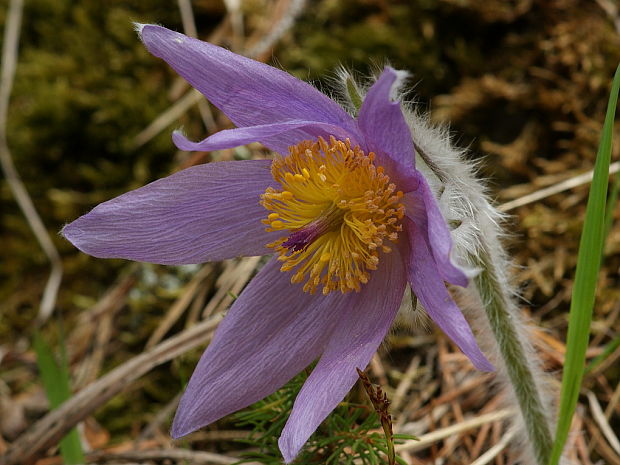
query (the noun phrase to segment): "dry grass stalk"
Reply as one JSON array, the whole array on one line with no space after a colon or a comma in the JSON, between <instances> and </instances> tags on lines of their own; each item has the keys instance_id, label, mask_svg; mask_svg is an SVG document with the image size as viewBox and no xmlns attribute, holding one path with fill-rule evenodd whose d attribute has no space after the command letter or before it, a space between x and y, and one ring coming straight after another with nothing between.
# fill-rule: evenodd
<instances>
[{"instance_id":1,"label":"dry grass stalk","mask_svg":"<svg viewBox=\"0 0 620 465\"><path fill-rule=\"evenodd\" d=\"M200 269L185 288L180 296L170 308L156 329L151 335L145 347L147 350L153 347L161 341L167 333L180 318L200 290L203 282L213 270L214 266L211 264L207 264Z\"/></svg>"},{"instance_id":2,"label":"dry grass stalk","mask_svg":"<svg viewBox=\"0 0 620 465\"><path fill-rule=\"evenodd\" d=\"M396 446L396 452L407 451L411 452L423 449L431 446L437 442L453 435L475 428L482 426L482 425L500 420L504 420L515 414L515 411L511 409L503 409L495 412L468 419L456 424L443 428L437 430L422 436L417 440L411 440Z\"/></svg>"},{"instance_id":3,"label":"dry grass stalk","mask_svg":"<svg viewBox=\"0 0 620 465\"><path fill-rule=\"evenodd\" d=\"M148 450L134 451L115 453L98 453L89 455L87 459L89 463L102 463L124 461L134 461L138 463L142 463L148 461L155 461L159 462L164 461L171 460L178 463L188 462L194 465L226 465L236 463L239 459L234 457L208 452L195 451L184 449L159 449L155 450ZM248 465L257 465L249 463Z\"/></svg>"},{"instance_id":4,"label":"dry grass stalk","mask_svg":"<svg viewBox=\"0 0 620 465\"><path fill-rule=\"evenodd\" d=\"M150 350L131 359L77 393L57 409L50 412L32 426L10 446L6 454L0 458L0 465L26 465L42 454L48 448L55 444L74 426L132 383L155 367L173 359L194 348L204 344L210 339L213 331L222 318L218 315L178 334L161 343Z\"/></svg>"},{"instance_id":5,"label":"dry grass stalk","mask_svg":"<svg viewBox=\"0 0 620 465\"><path fill-rule=\"evenodd\" d=\"M538 190L529 194L503 204L498 207L499 211L506 212L514 209L543 199L548 197L591 182L593 177L593 170L574 177L572 177L556 184L543 189ZM620 169L620 162L615 162L610 165L609 172L610 175L617 173Z\"/></svg>"}]
</instances>

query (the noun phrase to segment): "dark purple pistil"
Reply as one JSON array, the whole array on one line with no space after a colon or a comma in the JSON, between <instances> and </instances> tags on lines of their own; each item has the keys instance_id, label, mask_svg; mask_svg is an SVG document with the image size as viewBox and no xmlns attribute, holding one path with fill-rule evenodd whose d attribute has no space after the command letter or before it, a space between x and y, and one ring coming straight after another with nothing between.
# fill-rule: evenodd
<instances>
[{"instance_id":1,"label":"dark purple pistil","mask_svg":"<svg viewBox=\"0 0 620 465\"><path fill-rule=\"evenodd\" d=\"M300 251L304 249L322 234L320 226L315 224L313 222L291 233L286 241L281 245L292 251Z\"/></svg>"},{"instance_id":2,"label":"dark purple pistil","mask_svg":"<svg viewBox=\"0 0 620 465\"><path fill-rule=\"evenodd\" d=\"M292 232L282 246L292 251L299 251L303 250L323 234L338 227L341 223L343 213L341 209L331 206L322 213L319 217L300 228Z\"/></svg>"}]
</instances>

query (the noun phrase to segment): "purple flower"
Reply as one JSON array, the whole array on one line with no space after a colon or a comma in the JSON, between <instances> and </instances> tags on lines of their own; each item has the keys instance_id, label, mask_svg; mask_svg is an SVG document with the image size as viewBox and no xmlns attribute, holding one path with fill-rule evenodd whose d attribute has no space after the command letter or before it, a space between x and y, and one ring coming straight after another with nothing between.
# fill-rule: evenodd
<instances>
[{"instance_id":1,"label":"purple flower","mask_svg":"<svg viewBox=\"0 0 620 465\"><path fill-rule=\"evenodd\" d=\"M341 401L357 379L356 368L365 368L392 324L408 284L431 317L481 371L494 369L479 349L470 328L446 288L446 282L466 287L469 279L449 258L453 240L427 181L414 166L414 142L398 102L393 97L403 75L387 66L366 94L356 119L313 87L279 70L156 25L140 26L140 35L149 52L163 59L229 117L238 128L221 131L200 142L192 142L176 131L172 138L182 150L218 150L258 141L279 154L274 160L219 162L192 167L101 204L63 229L64 236L83 252L102 258L121 258L163 264L190 264L241 256L276 253L235 301L198 364L181 401L171 430L174 437L183 436L274 392L313 361L319 360L298 396L278 443L286 462L290 462L325 417Z\"/></svg>"}]
</instances>

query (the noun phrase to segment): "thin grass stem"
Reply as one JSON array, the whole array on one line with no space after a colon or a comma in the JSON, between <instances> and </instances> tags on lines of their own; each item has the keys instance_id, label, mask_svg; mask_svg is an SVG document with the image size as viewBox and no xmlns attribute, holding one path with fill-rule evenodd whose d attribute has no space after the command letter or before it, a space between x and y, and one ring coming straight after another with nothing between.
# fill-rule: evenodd
<instances>
[{"instance_id":1,"label":"thin grass stem","mask_svg":"<svg viewBox=\"0 0 620 465\"><path fill-rule=\"evenodd\" d=\"M565 362L560 400L560 406L555 439L549 465L556 465L559 461L567 438L578 399L585 368L585 355L588 344L598 276L603 254L603 247L607 230L605 218L608 183L608 172L611 160L612 137L615 114L620 86L620 66L618 66L614 77L605 120L595 164L594 176L587 204L584 225L579 247L574 285L570 309Z\"/></svg>"}]
</instances>

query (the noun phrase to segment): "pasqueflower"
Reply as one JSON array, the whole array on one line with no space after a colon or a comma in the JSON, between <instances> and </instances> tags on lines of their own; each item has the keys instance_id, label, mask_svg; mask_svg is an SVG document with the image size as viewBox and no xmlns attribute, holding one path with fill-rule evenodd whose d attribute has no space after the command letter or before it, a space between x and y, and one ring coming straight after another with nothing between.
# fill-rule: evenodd
<instances>
[{"instance_id":1,"label":"pasqueflower","mask_svg":"<svg viewBox=\"0 0 620 465\"><path fill-rule=\"evenodd\" d=\"M217 162L194 166L103 203L64 228L63 233L77 248L93 256L175 265L206 262L246 255L274 255L235 301L198 364L181 401L171 430L174 437L182 436L271 394L313 361L319 360L300 392L278 443L285 459L289 463L328 413L341 401L357 379L356 368L365 368L391 326L408 284L432 319L482 371L492 369L445 285L467 286L468 278L451 257L451 234L429 184L415 166L415 144L395 94L404 74L387 67L367 91L356 118L312 86L280 70L156 25L139 26L139 33L149 52L163 59L230 118L237 128L218 132L200 142L192 142L176 131L172 138L179 149L208 151L233 147L257 141L276 153L273 160Z\"/></svg>"}]
</instances>

